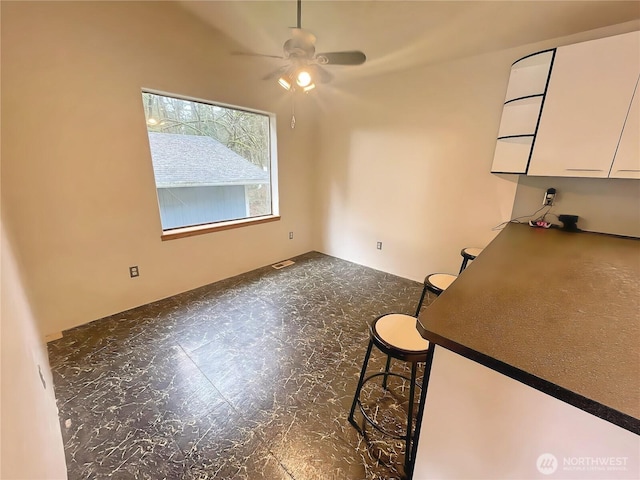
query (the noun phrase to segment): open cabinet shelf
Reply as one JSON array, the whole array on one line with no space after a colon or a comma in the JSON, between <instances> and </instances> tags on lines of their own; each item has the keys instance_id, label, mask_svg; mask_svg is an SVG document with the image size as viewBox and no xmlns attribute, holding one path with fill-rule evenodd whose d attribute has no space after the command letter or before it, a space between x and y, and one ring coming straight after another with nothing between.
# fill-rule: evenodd
<instances>
[{"instance_id":1,"label":"open cabinet shelf","mask_svg":"<svg viewBox=\"0 0 640 480\"><path fill-rule=\"evenodd\" d=\"M512 66L500 124L492 168L492 173L526 173L537 129L555 53L554 49L532 54L517 60Z\"/></svg>"}]
</instances>

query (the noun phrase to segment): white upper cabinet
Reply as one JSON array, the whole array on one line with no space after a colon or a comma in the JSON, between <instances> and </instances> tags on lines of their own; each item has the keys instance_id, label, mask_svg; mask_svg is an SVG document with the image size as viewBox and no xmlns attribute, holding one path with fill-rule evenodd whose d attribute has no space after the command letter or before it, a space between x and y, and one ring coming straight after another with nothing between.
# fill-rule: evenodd
<instances>
[{"instance_id":1,"label":"white upper cabinet","mask_svg":"<svg viewBox=\"0 0 640 480\"><path fill-rule=\"evenodd\" d=\"M637 82L631 106L624 127L612 167L609 176L611 178L631 178L640 179L640 92Z\"/></svg>"},{"instance_id":2,"label":"white upper cabinet","mask_svg":"<svg viewBox=\"0 0 640 480\"><path fill-rule=\"evenodd\" d=\"M554 50L549 50L530 55L515 62L512 66L498 136L494 158L491 171L495 173L526 173L528 164L546 88Z\"/></svg>"},{"instance_id":3,"label":"white upper cabinet","mask_svg":"<svg viewBox=\"0 0 640 480\"><path fill-rule=\"evenodd\" d=\"M556 53L527 173L531 175L583 177L615 177L638 178L638 112L637 99L634 108L630 108L640 73L640 31L557 48Z\"/></svg>"}]
</instances>

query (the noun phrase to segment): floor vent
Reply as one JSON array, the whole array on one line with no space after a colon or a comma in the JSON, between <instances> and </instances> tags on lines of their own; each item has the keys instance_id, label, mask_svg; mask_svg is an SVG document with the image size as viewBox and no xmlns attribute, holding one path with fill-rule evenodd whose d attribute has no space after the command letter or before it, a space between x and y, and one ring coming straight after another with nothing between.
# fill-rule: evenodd
<instances>
[{"instance_id":1,"label":"floor vent","mask_svg":"<svg viewBox=\"0 0 640 480\"><path fill-rule=\"evenodd\" d=\"M272 265L273 268L276 269L281 269L288 266L292 265L296 262L294 262L290 260L286 260Z\"/></svg>"}]
</instances>

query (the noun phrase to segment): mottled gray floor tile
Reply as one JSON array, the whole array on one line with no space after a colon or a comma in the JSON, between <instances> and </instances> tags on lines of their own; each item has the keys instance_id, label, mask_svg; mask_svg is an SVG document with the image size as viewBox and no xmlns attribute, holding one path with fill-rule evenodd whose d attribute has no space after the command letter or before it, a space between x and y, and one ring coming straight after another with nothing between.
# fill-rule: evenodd
<instances>
[{"instance_id":1,"label":"mottled gray floor tile","mask_svg":"<svg viewBox=\"0 0 640 480\"><path fill-rule=\"evenodd\" d=\"M368 342L368 324L381 314L392 312L413 313L421 291L421 284L313 252L295 258L292 266L277 271L268 266L82 326L64 333L64 338L48 344L70 478L281 479L309 480L326 479L393 479L402 476L403 447L373 431L364 438L346 421ZM383 368L385 357L379 354L372 356L370 371ZM400 387L398 405L407 405ZM393 369L406 372L401 363Z\"/></svg>"},{"instance_id":2,"label":"mottled gray floor tile","mask_svg":"<svg viewBox=\"0 0 640 480\"><path fill-rule=\"evenodd\" d=\"M213 463L209 461L190 463L185 472L184 479L194 479L201 480L210 479L227 480L231 479L244 480L292 480L293 478L270 452L266 451L259 452L253 450L248 458L238 458L232 457Z\"/></svg>"},{"instance_id":3,"label":"mottled gray floor tile","mask_svg":"<svg viewBox=\"0 0 640 480\"><path fill-rule=\"evenodd\" d=\"M183 478L185 470L185 461L182 452L168 439L152 432L127 429L123 435L115 435L113 442L106 442L91 449L87 449L89 454L83 458L77 456L67 460L69 478L96 479L108 478L121 479L176 479Z\"/></svg>"},{"instance_id":4,"label":"mottled gray floor tile","mask_svg":"<svg viewBox=\"0 0 640 480\"><path fill-rule=\"evenodd\" d=\"M285 422L279 434L272 440L271 451L281 462L284 468L296 479L388 479L400 476L393 470L369 456L362 440L363 446L359 448L360 439L353 435L353 443L349 443L338 437L331 428L338 422L342 424L341 419L328 417L320 410L309 414L302 414Z\"/></svg>"},{"instance_id":5,"label":"mottled gray floor tile","mask_svg":"<svg viewBox=\"0 0 640 480\"><path fill-rule=\"evenodd\" d=\"M185 459L187 478L206 478L225 479L234 478L261 479L284 478L289 479L290 477L270 451L270 439L264 436L242 415L229 408L222 407L213 411L201 420L201 432L205 432L197 438L192 437L189 442L190 448L185 451Z\"/></svg>"}]
</instances>

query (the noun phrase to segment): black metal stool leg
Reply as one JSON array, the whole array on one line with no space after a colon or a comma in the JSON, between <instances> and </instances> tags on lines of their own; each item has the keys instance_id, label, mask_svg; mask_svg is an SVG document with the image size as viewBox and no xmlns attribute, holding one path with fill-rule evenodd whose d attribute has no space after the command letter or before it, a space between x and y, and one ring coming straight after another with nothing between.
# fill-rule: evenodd
<instances>
[{"instance_id":1,"label":"black metal stool leg","mask_svg":"<svg viewBox=\"0 0 640 480\"><path fill-rule=\"evenodd\" d=\"M415 316L418 317L426 295L427 293L427 286L425 282L424 285L422 292L416 311Z\"/></svg>"},{"instance_id":2,"label":"black metal stool leg","mask_svg":"<svg viewBox=\"0 0 640 480\"><path fill-rule=\"evenodd\" d=\"M407 421L407 428L405 442L405 474L409 475L413 462L413 458L412 455L413 451L412 447L413 433L412 425L413 421L413 411L415 390L417 369L417 363L412 361L412 368L411 375Z\"/></svg>"},{"instance_id":3,"label":"black metal stool leg","mask_svg":"<svg viewBox=\"0 0 640 480\"><path fill-rule=\"evenodd\" d=\"M431 343L428 348L427 355L421 388L420 398L418 408L418 412L416 420L416 427L412 443L411 462L408 470L404 471L408 480L412 480L413 476L413 472L415 465L415 459L417 455L418 443L420 436L427 392L429 383L435 348L435 344Z\"/></svg>"},{"instance_id":4,"label":"black metal stool leg","mask_svg":"<svg viewBox=\"0 0 640 480\"><path fill-rule=\"evenodd\" d=\"M370 340L365 357L353 401L352 405L348 419L351 424L360 432L362 431L355 421L354 416L355 409L359 399L368 363L372 350L373 345L373 341Z\"/></svg>"},{"instance_id":5,"label":"black metal stool leg","mask_svg":"<svg viewBox=\"0 0 640 480\"><path fill-rule=\"evenodd\" d=\"M384 390L387 390L387 382L388 376L390 369L391 356L387 354L387 359L385 369L385 374L383 377L383 381L382 386Z\"/></svg>"},{"instance_id":6,"label":"black metal stool leg","mask_svg":"<svg viewBox=\"0 0 640 480\"><path fill-rule=\"evenodd\" d=\"M416 327L416 316L392 313L383 315L375 319L370 326L370 338L348 418L349 422L361 435L365 436L365 428L360 426L355 418L355 409L359 408L364 424L368 424L383 435L390 437L396 441L405 442L405 454L404 465L407 478L411 475L415 458L416 444L418 436L414 423L418 425L421 420L421 403L416 405L416 388L421 388L417 381L418 364L429 360L429 343L421 337ZM377 381L379 376L383 376L382 385L384 389L388 390L389 377L397 377L404 382L409 382L409 388L405 390L406 384L402 384L404 392L409 393L408 409L404 418L407 422L406 426L400 425L400 431L387 429L376 417L379 405L364 403L362 399L365 384L370 381ZM373 346L387 356L384 370L375 369L376 373L367 372ZM404 368L400 371L391 371L391 358L412 364L410 377ZM396 398L394 409L404 410L404 399ZM419 311L427 289L436 288L427 282L428 277L425 281L425 290L417 309ZM417 345L424 348L413 348ZM380 401L374 397L372 401ZM373 414L372 406L376 407Z\"/></svg>"},{"instance_id":7,"label":"black metal stool leg","mask_svg":"<svg viewBox=\"0 0 640 480\"><path fill-rule=\"evenodd\" d=\"M461 266L459 273L459 274L463 272L467 266L469 260L467 257L463 257L462 263Z\"/></svg>"}]
</instances>

